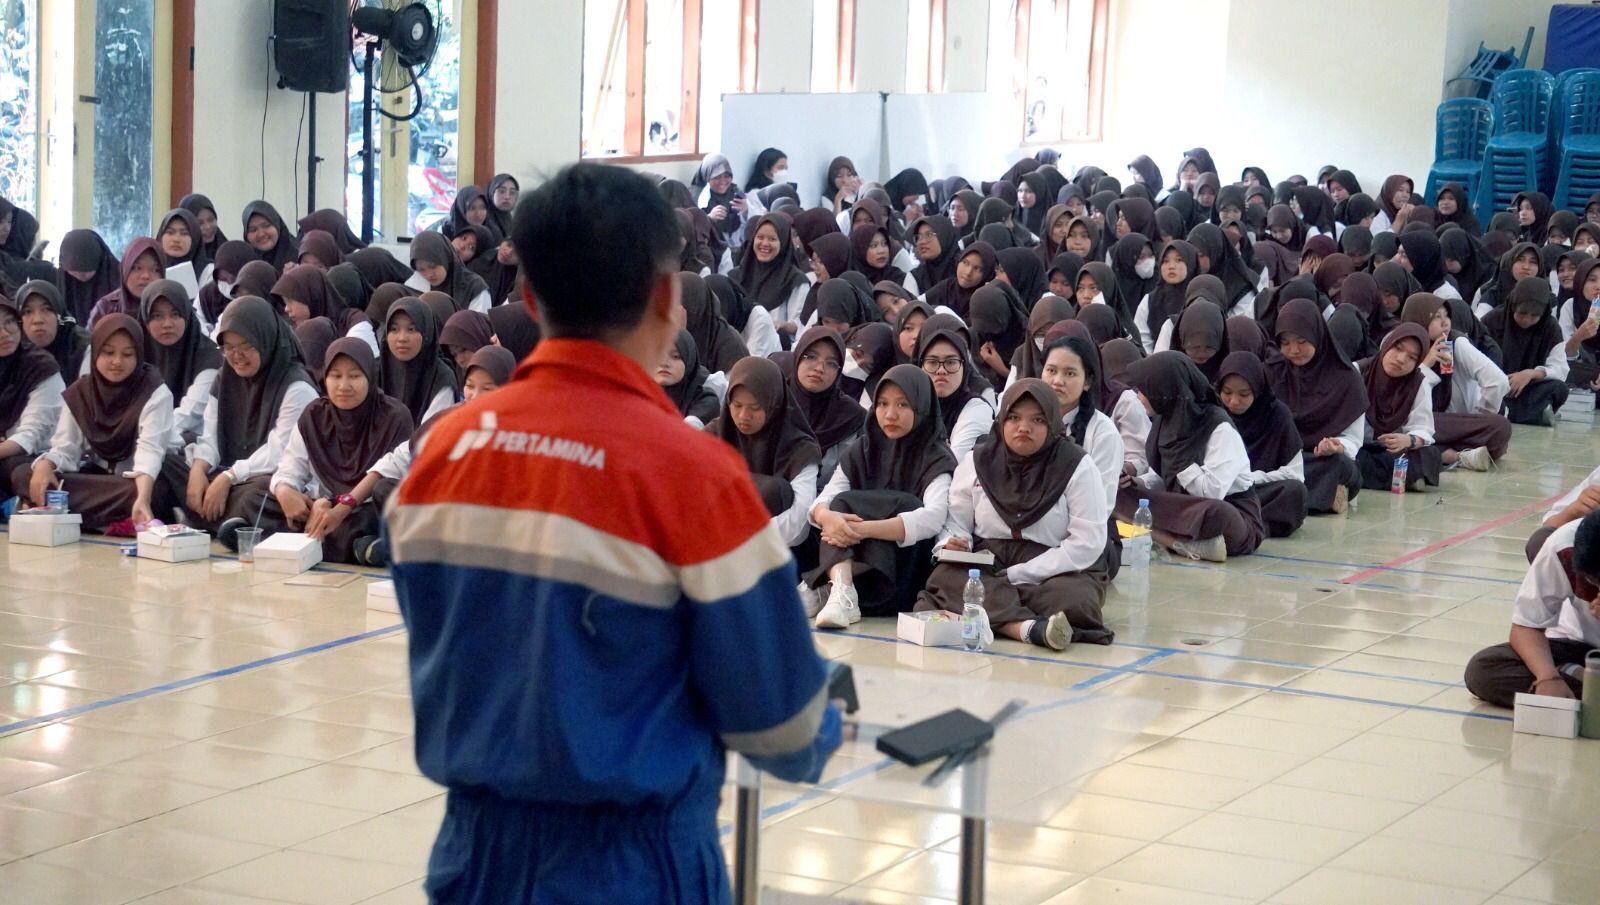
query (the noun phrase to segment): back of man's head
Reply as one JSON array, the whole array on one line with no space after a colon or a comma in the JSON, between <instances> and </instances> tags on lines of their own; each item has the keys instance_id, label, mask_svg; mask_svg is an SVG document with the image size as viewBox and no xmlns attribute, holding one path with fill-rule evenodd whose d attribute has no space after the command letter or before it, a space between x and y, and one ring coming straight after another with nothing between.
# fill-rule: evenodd
<instances>
[{"instance_id":1,"label":"back of man's head","mask_svg":"<svg viewBox=\"0 0 1600 905\"><path fill-rule=\"evenodd\" d=\"M1572 563L1573 569L1590 579L1600 581L1600 511L1588 513L1580 522L1574 537Z\"/></svg>"},{"instance_id":2,"label":"back of man's head","mask_svg":"<svg viewBox=\"0 0 1600 905\"><path fill-rule=\"evenodd\" d=\"M580 162L562 169L556 176L522 198L514 214L513 242L526 280L538 305L540 318L554 336L594 337L613 331L630 329L640 322L657 277L677 270L681 238L674 212L648 179L620 167Z\"/></svg>"}]
</instances>

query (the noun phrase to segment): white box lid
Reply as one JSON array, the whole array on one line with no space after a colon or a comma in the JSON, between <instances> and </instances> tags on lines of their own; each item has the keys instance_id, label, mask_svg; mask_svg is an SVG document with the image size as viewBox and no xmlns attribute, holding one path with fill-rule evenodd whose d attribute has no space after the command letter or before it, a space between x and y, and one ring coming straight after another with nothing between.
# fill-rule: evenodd
<instances>
[{"instance_id":1,"label":"white box lid","mask_svg":"<svg viewBox=\"0 0 1600 905\"><path fill-rule=\"evenodd\" d=\"M136 540L140 544L178 548L182 547L209 546L211 538L208 533L201 531L190 531L182 533L170 533L160 530L154 531L146 530L138 533Z\"/></svg>"},{"instance_id":2,"label":"white box lid","mask_svg":"<svg viewBox=\"0 0 1600 905\"><path fill-rule=\"evenodd\" d=\"M1581 703L1578 699L1556 697L1526 693L1516 693L1514 705L1519 708L1523 707L1574 712L1580 711Z\"/></svg>"},{"instance_id":3,"label":"white box lid","mask_svg":"<svg viewBox=\"0 0 1600 905\"><path fill-rule=\"evenodd\" d=\"M254 549L254 553L257 557L299 559L309 550L316 550L320 559L321 542L310 538L305 533L289 533L279 532L258 542Z\"/></svg>"},{"instance_id":4,"label":"white box lid","mask_svg":"<svg viewBox=\"0 0 1600 905\"><path fill-rule=\"evenodd\" d=\"M82 524L82 515L78 513L52 513L37 509L19 511L13 515L13 526L23 522L40 525L55 525Z\"/></svg>"}]
</instances>

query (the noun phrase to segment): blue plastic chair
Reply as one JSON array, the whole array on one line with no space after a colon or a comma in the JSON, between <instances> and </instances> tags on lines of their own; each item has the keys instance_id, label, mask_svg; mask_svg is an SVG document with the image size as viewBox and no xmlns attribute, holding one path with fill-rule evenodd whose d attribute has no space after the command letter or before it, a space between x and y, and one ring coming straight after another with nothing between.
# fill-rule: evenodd
<instances>
[{"instance_id":1,"label":"blue plastic chair","mask_svg":"<svg viewBox=\"0 0 1600 905\"><path fill-rule=\"evenodd\" d=\"M1489 102L1476 98L1456 98L1442 102L1436 109L1436 127L1434 160L1427 177L1424 192L1426 203L1433 205L1438 188L1449 182L1461 183L1469 199L1476 197L1486 146L1493 129L1493 108Z\"/></svg>"},{"instance_id":2,"label":"blue plastic chair","mask_svg":"<svg viewBox=\"0 0 1600 905\"><path fill-rule=\"evenodd\" d=\"M1496 78L1490 99L1494 116L1494 132L1486 146L1475 205L1480 221L1487 222L1494 212L1505 209L1518 192L1539 190L1545 184L1550 162L1549 122L1555 78L1541 70L1517 69L1504 73Z\"/></svg>"},{"instance_id":3,"label":"blue plastic chair","mask_svg":"<svg viewBox=\"0 0 1600 905\"><path fill-rule=\"evenodd\" d=\"M1600 189L1600 69L1586 69L1563 75L1563 87L1552 119L1558 120L1560 157L1558 175L1552 200L1556 207L1582 211L1589 197Z\"/></svg>"}]
</instances>

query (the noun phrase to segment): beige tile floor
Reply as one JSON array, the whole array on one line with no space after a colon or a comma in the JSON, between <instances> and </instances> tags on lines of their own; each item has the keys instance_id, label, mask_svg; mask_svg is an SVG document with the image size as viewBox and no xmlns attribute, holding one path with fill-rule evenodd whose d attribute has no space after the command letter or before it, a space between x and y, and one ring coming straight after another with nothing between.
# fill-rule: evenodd
<instances>
[{"instance_id":1,"label":"beige tile floor","mask_svg":"<svg viewBox=\"0 0 1600 905\"><path fill-rule=\"evenodd\" d=\"M1513 735L1505 715L1474 701L1459 683L1463 662L1478 648L1505 639L1509 601L1524 568L1522 546L1548 501L1590 471L1600 453L1584 396L1555 430L1519 428L1506 467L1490 475L1448 473L1440 490L1418 495L1365 494L1351 517L1312 519L1297 536L1221 566L1158 562L1147 600L1114 589L1107 608L1118 643L1052 654L1006 641L982 656L895 644L892 622L869 620L852 633L817 636L820 651L855 664L983 682L1090 688L1114 701L1154 700L1159 712L1060 809L1029 824L998 824L991 830L991 902L1164 904L1600 903L1600 743ZM112 546L90 542L57 550L0 545L0 901L39 905L236 905L424 902L419 883L443 804L442 791L418 775L412 758L403 631L396 618L364 610L364 579L337 591L298 589L225 559L173 565L120 558ZM955 896L957 822L952 816L848 798L768 795L762 871L771 890L885 903L948 902Z\"/></svg>"}]
</instances>

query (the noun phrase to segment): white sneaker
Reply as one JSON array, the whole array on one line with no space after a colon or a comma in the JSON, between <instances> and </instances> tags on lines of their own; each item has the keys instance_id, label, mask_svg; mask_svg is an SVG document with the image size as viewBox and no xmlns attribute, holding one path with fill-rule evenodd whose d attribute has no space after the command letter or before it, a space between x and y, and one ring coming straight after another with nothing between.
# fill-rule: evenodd
<instances>
[{"instance_id":1,"label":"white sneaker","mask_svg":"<svg viewBox=\"0 0 1600 905\"><path fill-rule=\"evenodd\" d=\"M1048 647L1058 651L1066 650L1071 645L1073 629L1069 621L1064 613L1057 613L1048 618L1045 630L1045 639Z\"/></svg>"},{"instance_id":2,"label":"white sneaker","mask_svg":"<svg viewBox=\"0 0 1600 905\"><path fill-rule=\"evenodd\" d=\"M804 583L799 583L797 591L807 619L815 619L823 606L823 598L818 589L811 587Z\"/></svg>"},{"instance_id":3,"label":"white sneaker","mask_svg":"<svg viewBox=\"0 0 1600 905\"><path fill-rule=\"evenodd\" d=\"M1484 472L1490 471L1494 465L1494 460L1486 447L1479 447L1460 452L1458 456L1458 462L1460 467L1469 471Z\"/></svg>"},{"instance_id":4,"label":"white sneaker","mask_svg":"<svg viewBox=\"0 0 1600 905\"><path fill-rule=\"evenodd\" d=\"M821 629L844 629L861 620L857 591L852 587L834 583L827 601L815 618L814 623L815 627Z\"/></svg>"},{"instance_id":5,"label":"white sneaker","mask_svg":"<svg viewBox=\"0 0 1600 905\"><path fill-rule=\"evenodd\" d=\"M1177 540L1168 548L1175 554L1186 557L1193 561L1208 561L1216 563L1226 562L1227 556L1225 540L1220 536L1206 539Z\"/></svg>"}]
</instances>

